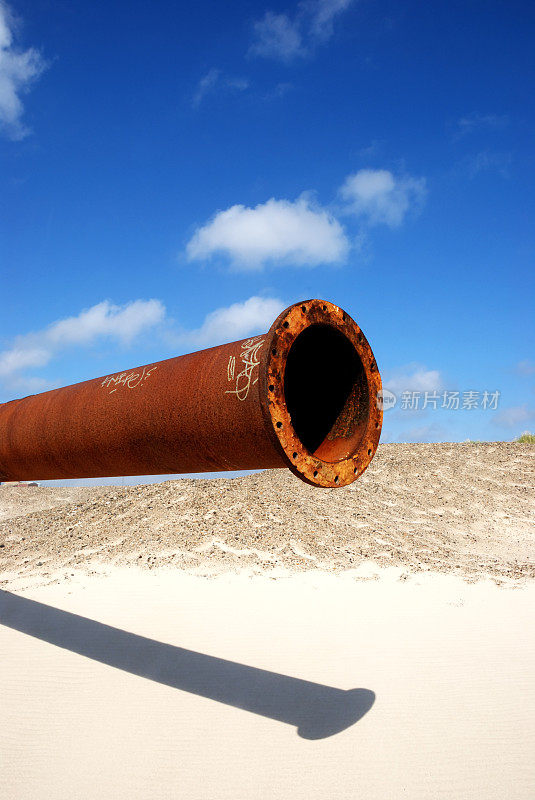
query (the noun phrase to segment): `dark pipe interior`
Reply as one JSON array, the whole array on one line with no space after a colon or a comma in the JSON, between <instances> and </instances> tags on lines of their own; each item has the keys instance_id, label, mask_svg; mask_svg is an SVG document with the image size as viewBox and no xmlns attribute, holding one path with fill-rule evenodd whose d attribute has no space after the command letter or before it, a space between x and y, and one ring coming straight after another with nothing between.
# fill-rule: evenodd
<instances>
[{"instance_id":1,"label":"dark pipe interior","mask_svg":"<svg viewBox=\"0 0 535 800\"><path fill-rule=\"evenodd\" d=\"M369 404L368 389L365 371L359 356L352 343L338 330L327 325L317 324L307 328L297 337L290 350L286 361L284 388L286 404L291 417L293 427L301 442L313 454L327 438L333 440L342 437L346 440L354 437L367 418ZM346 455L341 449L338 455L329 447L331 457L323 459L331 461Z\"/></svg>"}]
</instances>

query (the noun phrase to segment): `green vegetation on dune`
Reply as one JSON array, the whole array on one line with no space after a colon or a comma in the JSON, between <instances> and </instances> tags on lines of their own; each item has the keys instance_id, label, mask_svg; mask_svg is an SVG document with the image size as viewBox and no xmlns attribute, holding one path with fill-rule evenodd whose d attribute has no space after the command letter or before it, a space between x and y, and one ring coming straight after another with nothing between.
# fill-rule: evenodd
<instances>
[{"instance_id":1,"label":"green vegetation on dune","mask_svg":"<svg viewBox=\"0 0 535 800\"><path fill-rule=\"evenodd\" d=\"M521 443L530 443L535 444L535 434L531 433L528 431L526 431L519 437L515 440L516 442Z\"/></svg>"}]
</instances>

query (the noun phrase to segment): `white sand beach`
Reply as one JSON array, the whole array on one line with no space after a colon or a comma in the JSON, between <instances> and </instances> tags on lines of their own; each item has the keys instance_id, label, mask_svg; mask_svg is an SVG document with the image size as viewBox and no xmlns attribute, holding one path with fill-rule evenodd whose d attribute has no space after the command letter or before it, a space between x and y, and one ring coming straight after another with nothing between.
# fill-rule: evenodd
<instances>
[{"instance_id":1,"label":"white sand beach","mask_svg":"<svg viewBox=\"0 0 535 800\"><path fill-rule=\"evenodd\" d=\"M2 701L0 796L20 800L88 798L332 798L532 798L535 785L535 638L533 622L535 584L507 589L487 581L469 584L458 578L428 573L399 580L402 572L365 565L366 580L314 572L277 578L230 575L209 579L172 571L148 572L133 568L116 569L19 594L1 593L0 674Z\"/></svg>"}]
</instances>

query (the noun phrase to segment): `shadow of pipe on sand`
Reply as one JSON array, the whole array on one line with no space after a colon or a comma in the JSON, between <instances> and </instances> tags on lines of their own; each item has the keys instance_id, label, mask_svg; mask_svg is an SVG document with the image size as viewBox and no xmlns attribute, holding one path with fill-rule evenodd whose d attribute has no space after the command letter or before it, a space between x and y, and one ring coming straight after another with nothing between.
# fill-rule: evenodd
<instances>
[{"instance_id":1,"label":"shadow of pipe on sand","mask_svg":"<svg viewBox=\"0 0 535 800\"><path fill-rule=\"evenodd\" d=\"M306 739L320 739L339 733L354 724L368 712L375 700L375 692L362 688L344 690L253 667L160 642L132 633L4 591L0 591L0 623L10 628L83 656L147 679L297 727L299 736Z\"/></svg>"}]
</instances>

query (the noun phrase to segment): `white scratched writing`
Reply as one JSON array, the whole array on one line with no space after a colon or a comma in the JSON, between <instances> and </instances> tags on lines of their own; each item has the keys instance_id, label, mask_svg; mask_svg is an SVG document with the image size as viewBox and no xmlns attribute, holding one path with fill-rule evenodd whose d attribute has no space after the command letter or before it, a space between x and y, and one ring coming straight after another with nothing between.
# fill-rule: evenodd
<instances>
[{"instance_id":1,"label":"white scratched writing","mask_svg":"<svg viewBox=\"0 0 535 800\"><path fill-rule=\"evenodd\" d=\"M110 394L116 391L119 387L123 386L129 389L134 389L146 380L153 371L157 369L157 366L153 366L149 368L144 367L139 371L125 372L111 376L106 377L101 384L102 387L110 389Z\"/></svg>"},{"instance_id":2,"label":"white scratched writing","mask_svg":"<svg viewBox=\"0 0 535 800\"><path fill-rule=\"evenodd\" d=\"M257 336L247 340L241 344L241 352L238 358L241 360L242 370L235 376L237 358L234 356L230 356L227 368L227 376L229 381L234 380L235 384L234 388L230 390L226 390L226 394L235 394L239 401L244 401L248 396L250 387L258 382L258 377L253 379L253 373L259 362L259 351L265 340L261 337Z\"/></svg>"},{"instance_id":3,"label":"white scratched writing","mask_svg":"<svg viewBox=\"0 0 535 800\"><path fill-rule=\"evenodd\" d=\"M235 371L236 360L235 356L230 356L227 368L227 377L229 381L233 380L234 379Z\"/></svg>"}]
</instances>

